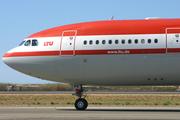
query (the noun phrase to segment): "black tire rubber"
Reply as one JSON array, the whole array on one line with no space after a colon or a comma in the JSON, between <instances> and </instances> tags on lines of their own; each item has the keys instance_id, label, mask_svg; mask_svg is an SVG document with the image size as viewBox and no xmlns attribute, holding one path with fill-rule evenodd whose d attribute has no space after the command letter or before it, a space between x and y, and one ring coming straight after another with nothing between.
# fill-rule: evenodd
<instances>
[{"instance_id":1,"label":"black tire rubber","mask_svg":"<svg viewBox=\"0 0 180 120\"><path fill-rule=\"evenodd\" d=\"M86 100L82 98L80 98L76 100L75 104L75 108L78 110L85 110L87 108L88 104Z\"/></svg>"}]
</instances>

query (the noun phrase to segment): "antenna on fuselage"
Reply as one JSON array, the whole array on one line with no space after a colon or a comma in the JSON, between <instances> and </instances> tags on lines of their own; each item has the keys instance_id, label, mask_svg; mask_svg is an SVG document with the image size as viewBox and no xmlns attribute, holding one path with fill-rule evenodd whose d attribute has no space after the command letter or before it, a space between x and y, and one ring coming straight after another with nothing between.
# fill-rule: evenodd
<instances>
[{"instance_id":1,"label":"antenna on fuselage","mask_svg":"<svg viewBox=\"0 0 180 120\"><path fill-rule=\"evenodd\" d=\"M112 20L113 20L114 16L114 15L109 19Z\"/></svg>"}]
</instances>

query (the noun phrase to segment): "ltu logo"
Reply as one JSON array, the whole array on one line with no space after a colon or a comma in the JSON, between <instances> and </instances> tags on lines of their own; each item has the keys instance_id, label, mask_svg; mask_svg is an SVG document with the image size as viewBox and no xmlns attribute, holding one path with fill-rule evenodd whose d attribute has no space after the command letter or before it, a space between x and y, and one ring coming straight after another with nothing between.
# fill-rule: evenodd
<instances>
[{"instance_id":1,"label":"ltu logo","mask_svg":"<svg viewBox=\"0 0 180 120\"><path fill-rule=\"evenodd\" d=\"M44 42L44 46L52 46L53 45L53 41L49 42Z\"/></svg>"}]
</instances>

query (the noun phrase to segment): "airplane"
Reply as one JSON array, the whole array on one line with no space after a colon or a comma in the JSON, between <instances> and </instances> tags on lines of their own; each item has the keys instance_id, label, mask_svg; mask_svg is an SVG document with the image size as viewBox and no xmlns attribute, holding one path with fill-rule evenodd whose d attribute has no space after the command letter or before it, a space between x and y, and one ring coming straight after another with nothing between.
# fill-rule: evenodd
<instances>
[{"instance_id":1,"label":"airplane","mask_svg":"<svg viewBox=\"0 0 180 120\"><path fill-rule=\"evenodd\" d=\"M133 86L174 85L180 85L180 19L167 19L156 17L149 17L149 18L138 20L113 20L113 19L102 21L95 21L79 23L61 26L45 30L31 35L25 39L23 41L19 46L7 52L2 59L8 66L20 72L40 79L72 84L75 95L79 97L75 103L75 108L78 110L86 110L88 103L85 97L83 85L126 86L135 85Z\"/></svg>"}]
</instances>

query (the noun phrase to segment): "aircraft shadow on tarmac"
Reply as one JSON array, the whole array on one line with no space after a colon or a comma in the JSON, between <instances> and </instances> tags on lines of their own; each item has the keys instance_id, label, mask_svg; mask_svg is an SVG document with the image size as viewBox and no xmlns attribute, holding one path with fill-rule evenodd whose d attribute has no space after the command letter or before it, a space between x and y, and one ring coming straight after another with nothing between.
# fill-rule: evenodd
<instances>
[{"instance_id":1,"label":"aircraft shadow on tarmac","mask_svg":"<svg viewBox=\"0 0 180 120\"><path fill-rule=\"evenodd\" d=\"M180 110L156 110L158 109L154 110L146 110L132 109L134 110L130 109L124 109L126 110L122 109L108 109L110 110L106 109L89 109L83 110L69 109L55 109L57 110L70 111L82 111L80 112L85 111L129 111L134 112L132 111L137 112L135 111L142 112L180 112Z\"/></svg>"}]
</instances>

